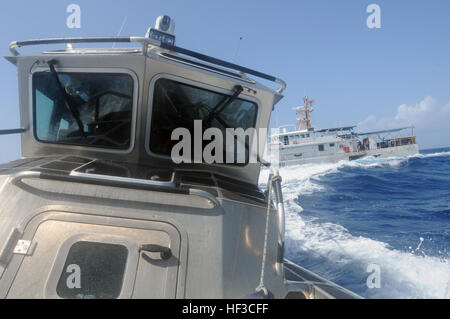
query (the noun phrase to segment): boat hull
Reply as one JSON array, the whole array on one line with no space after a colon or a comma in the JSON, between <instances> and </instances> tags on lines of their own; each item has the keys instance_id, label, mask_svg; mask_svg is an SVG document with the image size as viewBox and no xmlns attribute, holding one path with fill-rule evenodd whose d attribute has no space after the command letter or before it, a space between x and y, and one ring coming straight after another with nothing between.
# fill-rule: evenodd
<instances>
[{"instance_id":1,"label":"boat hull","mask_svg":"<svg viewBox=\"0 0 450 319\"><path fill-rule=\"evenodd\" d=\"M361 159L369 157L381 158L396 157L406 157L415 155L419 153L419 146L415 144L386 148L374 149L365 151L342 153L331 154L319 156L309 157L299 159L287 160L280 160L280 166L287 166L304 164L315 163L336 163L342 161L349 161Z\"/></svg>"}]
</instances>

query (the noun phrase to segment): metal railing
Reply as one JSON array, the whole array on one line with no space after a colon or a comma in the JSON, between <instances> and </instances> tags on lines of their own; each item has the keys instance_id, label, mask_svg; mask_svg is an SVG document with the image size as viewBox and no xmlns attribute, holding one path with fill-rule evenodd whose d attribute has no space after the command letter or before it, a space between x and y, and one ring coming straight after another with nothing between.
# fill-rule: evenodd
<instances>
[{"instance_id":1,"label":"metal railing","mask_svg":"<svg viewBox=\"0 0 450 319\"><path fill-rule=\"evenodd\" d=\"M220 203L215 196L205 191L197 189L181 187L175 187L163 186L155 184L151 181L147 181L147 183L138 183L130 181L111 179L89 178L85 176L77 176L47 173L36 171L22 171L12 176L11 183L15 184L25 178L38 179L45 179L66 182L89 184L95 185L126 188L159 192L163 192L184 195L196 196L201 197L207 200L215 207L220 206Z\"/></svg>"},{"instance_id":2,"label":"metal railing","mask_svg":"<svg viewBox=\"0 0 450 319\"><path fill-rule=\"evenodd\" d=\"M32 40L16 41L11 42L9 48L10 52L15 56L19 56L21 54L16 50L21 47L38 45L61 44L92 43L139 43L143 46L143 50L145 53L150 45L188 56L207 62L248 74L270 81L277 83L281 86L277 91L278 95L282 93L286 87L286 83L282 80L273 76L235 64L183 48L145 37L121 36L114 37L85 37L63 38L36 39Z\"/></svg>"}]
</instances>

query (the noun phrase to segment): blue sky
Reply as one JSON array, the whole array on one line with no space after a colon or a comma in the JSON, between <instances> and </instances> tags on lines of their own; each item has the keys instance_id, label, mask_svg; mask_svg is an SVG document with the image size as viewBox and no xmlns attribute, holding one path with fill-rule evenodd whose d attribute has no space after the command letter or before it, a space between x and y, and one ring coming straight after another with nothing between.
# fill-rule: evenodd
<instances>
[{"instance_id":1,"label":"blue sky","mask_svg":"<svg viewBox=\"0 0 450 319\"><path fill-rule=\"evenodd\" d=\"M48 37L117 35L125 16L128 20L121 35L143 35L159 14L168 14L175 20L178 45L268 73L284 79L288 85L284 98L277 106L270 125L295 124L294 114L291 108L301 103L304 92L317 101L313 117L314 128L359 124L362 129L373 129L414 124L421 149L450 145L450 0L415 1L311 0L300 1L248 0L207 1L193 0L175 1L169 0L87 1L83 0L61 1L16 1L2 2L0 13L0 54L9 55L8 46L10 41ZM0 63L0 90L2 97L0 104L0 128L19 128L17 80L15 67L3 59ZM20 156L20 136L0 137L0 163ZM81 6L81 29L69 29L66 25L66 8L71 2ZM371 2L381 6L381 29L370 29L366 27L367 7Z\"/></svg>"}]
</instances>

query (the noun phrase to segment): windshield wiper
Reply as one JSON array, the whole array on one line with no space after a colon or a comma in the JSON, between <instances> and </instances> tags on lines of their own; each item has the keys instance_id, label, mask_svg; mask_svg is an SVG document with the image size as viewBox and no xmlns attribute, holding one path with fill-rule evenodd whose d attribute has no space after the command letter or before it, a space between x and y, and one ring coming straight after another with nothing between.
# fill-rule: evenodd
<instances>
[{"instance_id":1,"label":"windshield wiper","mask_svg":"<svg viewBox=\"0 0 450 319\"><path fill-rule=\"evenodd\" d=\"M51 72L54 77L61 94L64 100L64 102L67 108L70 112L75 120L78 126L80 132L83 137L86 137L86 135L83 128L83 124L79 116L79 114L77 110L72 106L70 102L66 92L62 85L54 66L58 62L54 59L47 62Z\"/></svg>"},{"instance_id":2,"label":"windshield wiper","mask_svg":"<svg viewBox=\"0 0 450 319\"><path fill-rule=\"evenodd\" d=\"M203 121L205 121L208 125L206 126L210 126L212 120L214 119L218 119L218 117L223 110L234 102L243 90L243 87L240 85L236 85L233 89L233 93L225 102L221 102L217 105L211 110L208 113L204 118Z\"/></svg>"},{"instance_id":3,"label":"windshield wiper","mask_svg":"<svg viewBox=\"0 0 450 319\"><path fill-rule=\"evenodd\" d=\"M243 90L243 87L240 85L235 85L233 93L225 102L221 102L215 107L206 115L204 119L208 124L210 126L212 119L216 119L226 128L227 126L224 120L219 116L222 111L237 99L237 98ZM270 167L271 163L264 161L257 153L257 161L263 165L263 166ZM246 140L244 143L245 148L250 156L250 149L249 144Z\"/></svg>"}]
</instances>

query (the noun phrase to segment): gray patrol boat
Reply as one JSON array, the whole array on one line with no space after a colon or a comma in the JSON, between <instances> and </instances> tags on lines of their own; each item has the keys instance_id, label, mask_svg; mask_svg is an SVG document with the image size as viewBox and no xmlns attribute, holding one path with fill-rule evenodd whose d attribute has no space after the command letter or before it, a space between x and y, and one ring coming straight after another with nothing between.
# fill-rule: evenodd
<instances>
[{"instance_id":1,"label":"gray patrol boat","mask_svg":"<svg viewBox=\"0 0 450 319\"><path fill-rule=\"evenodd\" d=\"M173 129L182 127L192 133L194 120L205 120L210 128L267 128L273 107L281 98L285 84L281 79L176 46L173 20L162 15L144 37L102 37L43 39L12 42L7 60L17 67L21 128L0 131L1 134L21 134L22 158L0 166L0 298L78 298L82 299L123 298L360 298L357 295L289 261L284 258L284 212L279 174L272 169L265 193L258 188L258 177L264 161L248 162L241 164L174 163L171 157ZM43 52L39 54L19 55L18 48L27 46L66 44L66 49ZM249 75L281 85L277 91L258 83ZM98 43L129 43L123 48L98 48ZM78 48L79 43L96 44L88 48Z\"/></svg>"}]
</instances>

